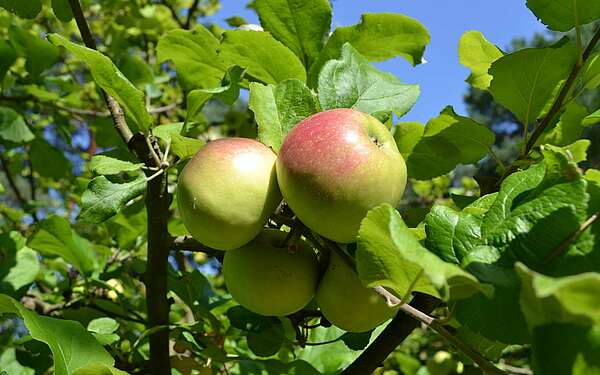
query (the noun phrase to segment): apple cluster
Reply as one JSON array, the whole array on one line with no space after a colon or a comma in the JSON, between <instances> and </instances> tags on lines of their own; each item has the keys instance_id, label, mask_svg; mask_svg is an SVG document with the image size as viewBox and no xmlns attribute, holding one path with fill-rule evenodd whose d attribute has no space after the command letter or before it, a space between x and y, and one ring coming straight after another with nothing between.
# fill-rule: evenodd
<instances>
[{"instance_id":1,"label":"apple cluster","mask_svg":"<svg viewBox=\"0 0 600 375\"><path fill-rule=\"evenodd\" d=\"M301 236L291 236L283 230L264 228L267 222L284 198L298 220L312 231L329 240L344 244L356 242L361 221L369 209L383 203L398 205L406 185L406 165L389 130L374 117L352 109L335 109L318 113L299 122L285 137L278 154L258 141L242 138L225 138L209 142L188 163L180 174L177 190L178 207L184 224L194 238L207 246L225 251L223 270L226 286L237 302L255 313L270 316L285 316L303 309L314 297L326 319L340 328L352 332L368 331L391 317L395 312L372 290L363 286L352 266L343 255L334 252L321 260L311 245ZM319 261L327 264L319 268Z\"/></svg>"}]
</instances>

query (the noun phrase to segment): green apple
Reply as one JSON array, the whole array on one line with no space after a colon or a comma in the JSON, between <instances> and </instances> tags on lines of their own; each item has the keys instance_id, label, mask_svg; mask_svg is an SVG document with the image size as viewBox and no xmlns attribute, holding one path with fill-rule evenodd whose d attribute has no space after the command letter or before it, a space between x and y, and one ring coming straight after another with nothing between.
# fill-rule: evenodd
<instances>
[{"instance_id":1,"label":"green apple","mask_svg":"<svg viewBox=\"0 0 600 375\"><path fill-rule=\"evenodd\" d=\"M318 280L318 264L316 254L310 245L302 239L297 239L290 244L285 244L287 233L272 229L266 229L253 240L240 248L232 250L226 252L223 263L223 272L226 285L230 293L236 301L249 310L258 314L268 316L285 316L300 310L308 304L314 295Z\"/></svg>"},{"instance_id":2,"label":"green apple","mask_svg":"<svg viewBox=\"0 0 600 375\"><path fill-rule=\"evenodd\" d=\"M326 319L337 327L349 332L365 332L373 329L395 315L397 309L389 307L384 298L371 289L363 286L357 274L342 256L332 251L329 264L319 284L316 295L316 301Z\"/></svg>"},{"instance_id":3,"label":"green apple","mask_svg":"<svg viewBox=\"0 0 600 375\"><path fill-rule=\"evenodd\" d=\"M393 137L386 127L372 116L350 109L336 109L319 113L304 119L291 130L283 141L277 161L277 175L280 188L284 198L300 220L311 229L324 237L339 242L346 243L355 242L361 221L370 209L385 202L397 207L405 188L407 176L405 163L399 152Z\"/></svg>"},{"instance_id":4,"label":"green apple","mask_svg":"<svg viewBox=\"0 0 600 375\"><path fill-rule=\"evenodd\" d=\"M189 161L180 174L177 187L178 207L183 223L194 238L207 246L222 250L228 250L240 247L254 238L261 230L282 199L276 179L275 164L276 156L271 149L255 140L243 138L223 138L208 143Z\"/></svg>"}]
</instances>

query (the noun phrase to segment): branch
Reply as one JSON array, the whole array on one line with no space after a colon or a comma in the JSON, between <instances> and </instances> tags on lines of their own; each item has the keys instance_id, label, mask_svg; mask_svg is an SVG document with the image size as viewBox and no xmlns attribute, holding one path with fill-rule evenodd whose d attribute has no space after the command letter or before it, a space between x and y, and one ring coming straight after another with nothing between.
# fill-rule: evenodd
<instances>
[{"instance_id":1,"label":"branch","mask_svg":"<svg viewBox=\"0 0 600 375\"><path fill-rule=\"evenodd\" d=\"M184 26L185 29L189 29L191 24L191 20L193 19L193 16L196 11L199 4L199 0L194 0L193 4L191 6L188 10L187 18L185 23Z\"/></svg>"},{"instance_id":2,"label":"branch","mask_svg":"<svg viewBox=\"0 0 600 375\"><path fill-rule=\"evenodd\" d=\"M565 99L571 88L575 82L578 75L582 67L593 51L600 38L600 27L599 27L587 46L580 59L576 62L547 114L535 128L530 137L526 141L525 148L518 158L507 168L498 182L496 187L498 188L503 180L517 169L516 165L518 161L524 160L528 155L531 150L536 144L538 140L546 129L551 123L554 118L561 110Z\"/></svg>"},{"instance_id":3,"label":"branch","mask_svg":"<svg viewBox=\"0 0 600 375\"><path fill-rule=\"evenodd\" d=\"M419 321L412 318L404 314L397 314L376 339L361 354L358 358L343 371L340 375L360 375L372 373L387 357L391 353L400 345L413 330L419 326ZM429 313L435 308L439 301L433 297L423 294L418 294L411 303L414 308Z\"/></svg>"},{"instance_id":4,"label":"branch","mask_svg":"<svg viewBox=\"0 0 600 375\"><path fill-rule=\"evenodd\" d=\"M0 153L0 162L12 191L15 195L16 198L21 205L24 206L28 203L27 202L22 195L13 178L10 172L9 163L2 153Z\"/></svg>"},{"instance_id":5,"label":"branch","mask_svg":"<svg viewBox=\"0 0 600 375\"><path fill-rule=\"evenodd\" d=\"M167 7L171 13L172 17L177 23L181 28L186 28L185 24L180 20L176 10L168 1L169 0L163 0L161 3Z\"/></svg>"}]
</instances>

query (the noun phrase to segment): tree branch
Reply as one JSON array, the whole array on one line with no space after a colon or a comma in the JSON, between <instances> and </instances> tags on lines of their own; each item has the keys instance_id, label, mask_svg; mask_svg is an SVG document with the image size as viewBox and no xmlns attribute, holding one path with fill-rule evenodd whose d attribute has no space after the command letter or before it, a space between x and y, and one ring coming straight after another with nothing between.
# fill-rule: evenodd
<instances>
[{"instance_id":1,"label":"tree branch","mask_svg":"<svg viewBox=\"0 0 600 375\"><path fill-rule=\"evenodd\" d=\"M576 62L548 112L535 128L530 137L526 140L526 144L523 151L519 156L505 171L499 180L496 187L499 189L500 185L505 178L512 173L517 170L517 163L522 160L526 159L532 149L536 144L538 140L557 114L561 111L564 101L571 88L575 82L578 75L582 67L593 51L600 38L600 26L588 44L580 59Z\"/></svg>"},{"instance_id":2,"label":"tree branch","mask_svg":"<svg viewBox=\"0 0 600 375\"><path fill-rule=\"evenodd\" d=\"M180 20L176 10L168 1L169 0L163 0L161 3L167 7L171 13L172 17L177 23L181 28L186 28L185 24Z\"/></svg>"},{"instance_id":3,"label":"tree branch","mask_svg":"<svg viewBox=\"0 0 600 375\"><path fill-rule=\"evenodd\" d=\"M358 358L343 371L340 375L360 375L372 373L387 357L391 353L400 345L413 330L419 326L420 322L404 314L397 314L388 325L374 341L361 354ZM410 304L417 309L429 313L437 306L439 300L424 294L418 294Z\"/></svg>"},{"instance_id":4,"label":"tree branch","mask_svg":"<svg viewBox=\"0 0 600 375\"><path fill-rule=\"evenodd\" d=\"M199 0L194 0L194 1L191 6L188 10L187 18L185 23L184 26L185 29L189 29L191 24L191 20L193 19L194 14L196 11L199 4Z\"/></svg>"}]
</instances>

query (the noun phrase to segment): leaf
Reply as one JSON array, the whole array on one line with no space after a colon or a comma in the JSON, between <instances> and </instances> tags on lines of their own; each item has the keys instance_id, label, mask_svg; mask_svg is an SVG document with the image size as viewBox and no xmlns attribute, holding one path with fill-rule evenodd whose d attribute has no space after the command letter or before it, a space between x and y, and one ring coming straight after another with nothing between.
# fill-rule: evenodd
<instances>
[{"instance_id":1,"label":"leaf","mask_svg":"<svg viewBox=\"0 0 600 375\"><path fill-rule=\"evenodd\" d=\"M4 8L10 12L14 13L20 17L28 19L33 19L38 15L42 8L42 0L30 0L26 1L18 0L0 0L0 7Z\"/></svg>"},{"instance_id":2,"label":"leaf","mask_svg":"<svg viewBox=\"0 0 600 375\"><path fill-rule=\"evenodd\" d=\"M112 175L117 174L123 172L130 172L140 170L144 163L134 163L107 156L100 154L92 157L90 164L90 168L93 173L101 175Z\"/></svg>"},{"instance_id":3,"label":"leaf","mask_svg":"<svg viewBox=\"0 0 600 375\"><path fill-rule=\"evenodd\" d=\"M0 142L5 145L10 146L22 145L31 141L35 138L33 133L31 132L21 116L11 108L5 107L0 107Z\"/></svg>"},{"instance_id":4,"label":"leaf","mask_svg":"<svg viewBox=\"0 0 600 375\"><path fill-rule=\"evenodd\" d=\"M94 362L110 367L114 366L114 360L110 355L81 324L75 321L58 319L38 315L24 307L15 300L7 296L0 295L0 313L15 313L22 319L30 334L33 338L48 345L52 353L54 361L54 374L59 375L66 375L71 374L79 368Z\"/></svg>"},{"instance_id":5,"label":"leaf","mask_svg":"<svg viewBox=\"0 0 600 375\"><path fill-rule=\"evenodd\" d=\"M171 137L171 149L180 159L184 160L191 157L196 154L205 143L201 140L195 138L185 137L174 133Z\"/></svg>"},{"instance_id":6,"label":"leaf","mask_svg":"<svg viewBox=\"0 0 600 375\"><path fill-rule=\"evenodd\" d=\"M315 88L321 68L328 60L339 58L344 44L349 43L364 57L370 61L382 61L399 56L407 60L413 66L421 63L424 50L430 39L427 29L416 20L407 16L395 13L365 13L358 24L344 27L339 27L334 30L317 59L312 65L309 72L309 86Z\"/></svg>"},{"instance_id":7,"label":"leaf","mask_svg":"<svg viewBox=\"0 0 600 375\"><path fill-rule=\"evenodd\" d=\"M589 327L569 324L551 324L537 327L533 330L532 359L532 367L535 374L544 375L567 374L587 375L600 373L600 326Z\"/></svg>"},{"instance_id":8,"label":"leaf","mask_svg":"<svg viewBox=\"0 0 600 375\"><path fill-rule=\"evenodd\" d=\"M459 164L467 164L476 163L488 153L490 147L494 144L495 136L491 130L467 117L457 115L449 105L442 111L438 117L432 119L424 126L412 122L407 129L403 129L404 125L400 124L394 136L401 152L407 164L408 176L415 179L424 180L439 176L452 170Z\"/></svg>"},{"instance_id":9,"label":"leaf","mask_svg":"<svg viewBox=\"0 0 600 375\"><path fill-rule=\"evenodd\" d=\"M106 317L102 317L91 320L88 324L87 330L91 332L101 345L108 345L115 342L119 340L119 335L114 333L119 327L119 323L111 318Z\"/></svg>"},{"instance_id":10,"label":"leaf","mask_svg":"<svg viewBox=\"0 0 600 375\"><path fill-rule=\"evenodd\" d=\"M76 375L125 375L129 374L113 367L109 367L101 363L92 363L85 366L79 368L71 374Z\"/></svg>"},{"instance_id":11,"label":"leaf","mask_svg":"<svg viewBox=\"0 0 600 375\"><path fill-rule=\"evenodd\" d=\"M585 128L583 121L588 114L587 109L579 103L573 101L568 103L565 110L561 115L560 120L550 131L546 132L539 142L540 144L547 143L559 146L564 146L574 142L580 138Z\"/></svg>"},{"instance_id":12,"label":"leaf","mask_svg":"<svg viewBox=\"0 0 600 375\"><path fill-rule=\"evenodd\" d=\"M464 212L458 212L449 207L440 205L434 205L426 217L425 222L425 229L427 236L425 243L426 247L445 261L453 263L460 264L463 258L475 247L483 243L483 239L481 237L480 220L474 216Z\"/></svg>"},{"instance_id":13,"label":"leaf","mask_svg":"<svg viewBox=\"0 0 600 375\"><path fill-rule=\"evenodd\" d=\"M69 0L53 0L51 1L53 11L57 18L62 22L70 22L73 17L73 15L70 7Z\"/></svg>"},{"instance_id":14,"label":"leaf","mask_svg":"<svg viewBox=\"0 0 600 375\"><path fill-rule=\"evenodd\" d=\"M557 278L548 277L530 270L521 263L517 263L516 268L521 281L522 287L520 300L523 311L528 323L531 328L541 325L552 323L569 323L583 325L598 325L600 321L600 301L597 293L600 287L600 273L583 273L575 275Z\"/></svg>"},{"instance_id":15,"label":"leaf","mask_svg":"<svg viewBox=\"0 0 600 375\"><path fill-rule=\"evenodd\" d=\"M419 96L419 85L403 84L393 75L379 70L369 64L368 60L359 54L350 44L346 43L342 48L340 60L331 60L324 64L319 76L318 85L319 100L323 110L338 108L352 108L370 114L386 112L393 112L400 117L410 110Z\"/></svg>"},{"instance_id":16,"label":"leaf","mask_svg":"<svg viewBox=\"0 0 600 375\"><path fill-rule=\"evenodd\" d=\"M12 295L21 288L30 285L35 279L40 269L39 261L36 252L25 246L25 240L17 231L12 231L0 234L0 292Z\"/></svg>"},{"instance_id":17,"label":"leaf","mask_svg":"<svg viewBox=\"0 0 600 375\"><path fill-rule=\"evenodd\" d=\"M94 178L89 184L86 190L81 197L81 211L79 215L80 220L91 223L100 223L115 215L124 205L144 192L146 187L146 179L142 176L130 182L122 183L113 183L104 176L100 176Z\"/></svg>"},{"instance_id":18,"label":"leaf","mask_svg":"<svg viewBox=\"0 0 600 375\"><path fill-rule=\"evenodd\" d=\"M72 174L72 168L71 163L60 150L51 145L44 139L37 137L31 144L29 153L30 161L34 169L40 176L56 180L63 178L69 178Z\"/></svg>"},{"instance_id":19,"label":"leaf","mask_svg":"<svg viewBox=\"0 0 600 375\"><path fill-rule=\"evenodd\" d=\"M147 132L152 124L152 118L147 111L145 104L144 93L136 88L117 68L111 60L106 56L99 52L71 42L59 34L51 34L47 37L55 45L64 47L87 65L96 83L118 102L124 109L127 116L132 120L128 125L135 125L135 130Z\"/></svg>"},{"instance_id":20,"label":"leaf","mask_svg":"<svg viewBox=\"0 0 600 375\"><path fill-rule=\"evenodd\" d=\"M157 47L157 58L158 62L163 62L170 59L174 64L176 68L179 81L183 88L187 91L197 88L208 88L213 87L220 83L226 69L225 65L217 58L217 49L220 43L215 36L207 29L201 25L197 25L193 30L184 30L180 29L172 30L168 32L160 38Z\"/></svg>"},{"instance_id":21,"label":"leaf","mask_svg":"<svg viewBox=\"0 0 600 375\"><path fill-rule=\"evenodd\" d=\"M299 122L305 118L319 111L319 107L315 94L302 82L298 80L292 79L283 81L276 85L262 85L258 83L251 83L250 88L249 107L254 113L256 121L258 125L258 140L276 151L278 151L287 133Z\"/></svg>"},{"instance_id":22,"label":"leaf","mask_svg":"<svg viewBox=\"0 0 600 375\"><path fill-rule=\"evenodd\" d=\"M249 349L258 356L267 357L276 354L281 347L284 341L284 332L281 323L274 323L257 332L249 332L247 336L247 341Z\"/></svg>"},{"instance_id":23,"label":"leaf","mask_svg":"<svg viewBox=\"0 0 600 375\"><path fill-rule=\"evenodd\" d=\"M16 354L15 348L7 348L0 356L0 367L5 373L9 375L13 374L26 375L35 375L35 370L31 368L21 365L17 359Z\"/></svg>"},{"instance_id":24,"label":"leaf","mask_svg":"<svg viewBox=\"0 0 600 375\"><path fill-rule=\"evenodd\" d=\"M287 79L295 78L301 81L306 81L306 72L304 67L296 55L267 32L240 30L230 30L223 33L223 38L219 50L219 58L224 62L225 66L237 65L247 69L247 74L257 80L267 84L275 84Z\"/></svg>"},{"instance_id":25,"label":"leaf","mask_svg":"<svg viewBox=\"0 0 600 375\"><path fill-rule=\"evenodd\" d=\"M93 250L92 244L86 239L78 235L71 227L69 223L65 218L53 215L37 224L38 231L29 239L28 246L41 253L52 256L52 255L61 257L83 273L88 274L94 270L96 257Z\"/></svg>"},{"instance_id":26,"label":"leaf","mask_svg":"<svg viewBox=\"0 0 600 375\"><path fill-rule=\"evenodd\" d=\"M567 31L578 25L586 24L600 18L600 3L594 1L578 0L580 1L568 0L527 0L527 6L536 16L541 22L548 26L549 29L557 31Z\"/></svg>"},{"instance_id":27,"label":"leaf","mask_svg":"<svg viewBox=\"0 0 600 375\"><path fill-rule=\"evenodd\" d=\"M325 0L256 0L251 5L256 11L259 17L261 25L277 39L295 53L305 66L309 67L319 54L322 48L327 35L330 30L332 11L329 1Z\"/></svg>"},{"instance_id":28,"label":"leaf","mask_svg":"<svg viewBox=\"0 0 600 375\"><path fill-rule=\"evenodd\" d=\"M11 45L4 40L0 40L0 81L4 79L6 73L14 63L18 57L15 51Z\"/></svg>"},{"instance_id":29,"label":"leaf","mask_svg":"<svg viewBox=\"0 0 600 375\"><path fill-rule=\"evenodd\" d=\"M445 262L422 246L404 222L399 213L388 204L384 204L370 210L362 222L359 232L358 247L356 253L357 270L360 278L365 286L372 287L380 285L391 289L398 297L402 297L413 291L418 291L448 300L456 300L468 297L480 291L485 291L473 276L453 264Z\"/></svg>"},{"instance_id":30,"label":"leaf","mask_svg":"<svg viewBox=\"0 0 600 375\"><path fill-rule=\"evenodd\" d=\"M349 364L360 355L360 351L353 351L348 349L342 340L339 340L329 344L316 346L307 346L299 353L298 358L303 360L311 364L322 374L332 374L337 373ZM307 342L316 343L326 342L337 339L343 336L346 332L332 325L330 328L319 327L310 330L307 338Z\"/></svg>"},{"instance_id":31,"label":"leaf","mask_svg":"<svg viewBox=\"0 0 600 375\"><path fill-rule=\"evenodd\" d=\"M37 77L44 71L52 67L59 59L59 52L57 48L45 40L18 26L11 24L8 29L10 40L18 54L26 58L25 68L32 76ZM16 0L20 3L25 3L20 0Z\"/></svg>"},{"instance_id":32,"label":"leaf","mask_svg":"<svg viewBox=\"0 0 600 375\"><path fill-rule=\"evenodd\" d=\"M185 123L187 124L193 122L193 119L197 118L198 115L200 115L205 104L214 94L200 89L196 89L189 92L186 97L186 118Z\"/></svg>"},{"instance_id":33,"label":"leaf","mask_svg":"<svg viewBox=\"0 0 600 375\"><path fill-rule=\"evenodd\" d=\"M586 61L581 71L581 76L582 86L589 90L597 88L600 84L600 51L591 54L589 58Z\"/></svg>"},{"instance_id":34,"label":"leaf","mask_svg":"<svg viewBox=\"0 0 600 375\"><path fill-rule=\"evenodd\" d=\"M599 109L585 117L582 121L582 123L584 126L588 126L593 125L599 122L600 122L600 109Z\"/></svg>"},{"instance_id":35,"label":"leaf","mask_svg":"<svg viewBox=\"0 0 600 375\"><path fill-rule=\"evenodd\" d=\"M524 124L528 125L536 120L549 100L553 97L555 88L559 82L567 77L575 61L575 53L573 45L568 42L557 48L527 48L501 57L493 63L489 71L493 78L489 87L490 92L495 100L508 109Z\"/></svg>"},{"instance_id":36,"label":"leaf","mask_svg":"<svg viewBox=\"0 0 600 375\"><path fill-rule=\"evenodd\" d=\"M461 64L471 69L471 73L466 80L473 87L483 90L487 89L493 77L488 74L488 70L494 61L503 56L503 54L496 46L491 43L478 31L471 30L464 33L460 38L458 48L459 60Z\"/></svg>"}]
</instances>

